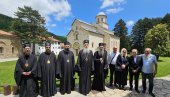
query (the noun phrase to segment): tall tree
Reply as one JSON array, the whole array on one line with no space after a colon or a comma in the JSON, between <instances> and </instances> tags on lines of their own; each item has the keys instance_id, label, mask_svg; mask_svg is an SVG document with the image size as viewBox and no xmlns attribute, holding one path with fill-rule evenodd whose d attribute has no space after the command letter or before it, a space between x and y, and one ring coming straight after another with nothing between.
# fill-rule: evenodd
<instances>
[{"instance_id":1,"label":"tall tree","mask_svg":"<svg viewBox=\"0 0 170 97\"><path fill-rule=\"evenodd\" d=\"M128 48L128 43L129 39L128 38L128 34L126 24L121 18L115 25L114 29L113 30L115 35L119 37L120 37L120 49L124 48Z\"/></svg>"},{"instance_id":2,"label":"tall tree","mask_svg":"<svg viewBox=\"0 0 170 97\"><path fill-rule=\"evenodd\" d=\"M41 39L43 37L47 37L46 32L45 34L46 30L44 26L45 25L45 21L44 17L41 16L37 10L33 10L32 8L28 6L24 6L23 8L19 7L18 6L18 11L14 13L16 17L12 25L12 28L15 34L19 36L21 38L22 42L24 41L28 41L32 43L33 43L33 52L35 55L35 43L38 43Z\"/></svg>"},{"instance_id":3,"label":"tall tree","mask_svg":"<svg viewBox=\"0 0 170 97\"><path fill-rule=\"evenodd\" d=\"M0 29L6 31L11 31L10 25L11 27L12 22L14 19L8 16L1 14L0 15Z\"/></svg>"},{"instance_id":4,"label":"tall tree","mask_svg":"<svg viewBox=\"0 0 170 97\"><path fill-rule=\"evenodd\" d=\"M152 19L146 18L142 19L139 19L135 24L132 29L130 44L131 45L131 49L135 48L139 50L139 53L143 53L144 49L144 43L145 39L144 41L145 36L149 29L150 31L151 27L152 29L154 25L156 25L161 22L161 18L154 18Z\"/></svg>"},{"instance_id":5,"label":"tall tree","mask_svg":"<svg viewBox=\"0 0 170 97\"><path fill-rule=\"evenodd\" d=\"M163 56L164 56L170 53L170 33L167 28L169 26L166 24L159 24L153 27L153 28L148 31L145 37L145 47L149 47L151 48L153 53L157 56L158 59L160 55Z\"/></svg>"},{"instance_id":6,"label":"tall tree","mask_svg":"<svg viewBox=\"0 0 170 97\"><path fill-rule=\"evenodd\" d=\"M170 24L170 14L168 13L163 17L162 22L163 23L165 23Z\"/></svg>"}]
</instances>

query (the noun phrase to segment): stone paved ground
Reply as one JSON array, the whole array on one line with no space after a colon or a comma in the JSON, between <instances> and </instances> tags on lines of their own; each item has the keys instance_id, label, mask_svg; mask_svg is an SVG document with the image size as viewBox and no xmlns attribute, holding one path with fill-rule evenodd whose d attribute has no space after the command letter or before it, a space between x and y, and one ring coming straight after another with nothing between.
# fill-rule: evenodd
<instances>
[{"instance_id":1,"label":"stone paved ground","mask_svg":"<svg viewBox=\"0 0 170 97\"><path fill-rule=\"evenodd\" d=\"M86 96L80 94L76 91L72 91L72 93L70 94L62 95L59 93L58 93L53 97L151 97L148 93L148 92L145 94L142 93L138 94L134 91L130 91L128 90L129 88L128 84L125 91L123 90L115 89L114 87L110 88L111 87L106 87L106 91L102 92L92 91ZM155 84L154 88L154 92L156 96L157 97L170 97L170 76L165 76L167 77L157 78L156 77L154 84ZM7 97L17 97L19 96L10 95L8 96L4 96ZM141 85L141 79L140 82L140 90L142 90ZM0 97L4 97L1 93L0 96Z\"/></svg>"},{"instance_id":2,"label":"stone paved ground","mask_svg":"<svg viewBox=\"0 0 170 97\"><path fill-rule=\"evenodd\" d=\"M4 59L0 58L0 62L13 61L19 59L17 58L4 58L6 59L2 58Z\"/></svg>"}]
</instances>

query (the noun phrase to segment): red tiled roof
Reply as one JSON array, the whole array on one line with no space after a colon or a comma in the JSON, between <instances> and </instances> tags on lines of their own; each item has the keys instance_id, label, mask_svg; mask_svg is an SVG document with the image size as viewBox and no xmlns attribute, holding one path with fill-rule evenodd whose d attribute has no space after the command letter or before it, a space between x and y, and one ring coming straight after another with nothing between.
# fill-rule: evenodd
<instances>
[{"instance_id":1,"label":"red tiled roof","mask_svg":"<svg viewBox=\"0 0 170 97\"><path fill-rule=\"evenodd\" d=\"M5 32L7 31L0 30L0 35L13 36L11 35L14 35L9 32Z\"/></svg>"}]
</instances>

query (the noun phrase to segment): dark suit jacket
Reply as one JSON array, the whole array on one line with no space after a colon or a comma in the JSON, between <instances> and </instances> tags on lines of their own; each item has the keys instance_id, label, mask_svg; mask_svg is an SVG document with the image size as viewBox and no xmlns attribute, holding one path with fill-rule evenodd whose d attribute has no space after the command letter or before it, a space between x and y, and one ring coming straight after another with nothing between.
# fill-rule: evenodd
<instances>
[{"instance_id":1,"label":"dark suit jacket","mask_svg":"<svg viewBox=\"0 0 170 97\"><path fill-rule=\"evenodd\" d=\"M116 62L116 69L119 70L123 70L121 68L122 64L125 64L126 65L126 69L128 69L129 62L128 61L128 57L124 58L123 57L122 55L118 55Z\"/></svg>"},{"instance_id":2,"label":"dark suit jacket","mask_svg":"<svg viewBox=\"0 0 170 97\"><path fill-rule=\"evenodd\" d=\"M134 61L134 57L132 55L129 59L129 70L136 70L141 71L142 65L143 64L142 57L138 55L137 54L136 61L135 63Z\"/></svg>"}]
</instances>

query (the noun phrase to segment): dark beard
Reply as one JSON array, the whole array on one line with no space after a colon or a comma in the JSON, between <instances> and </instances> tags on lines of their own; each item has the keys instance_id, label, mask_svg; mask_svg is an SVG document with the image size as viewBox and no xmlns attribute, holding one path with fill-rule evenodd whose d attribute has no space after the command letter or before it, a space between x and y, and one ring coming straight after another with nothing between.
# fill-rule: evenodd
<instances>
[{"instance_id":1,"label":"dark beard","mask_svg":"<svg viewBox=\"0 0 170 97\"><path fill-rule=\"evenodd\" d=\"M69 53L69 49L64 49L64 51L67 55Z\"/></svg>"},{"instance_id":2,"label":"dark beard","mask_svg":"<svg viewBox=\"0 0 170 97\"><path fill-rule=\"evenodd\" d=\"M31 54L26 54L25 52L25 59L28 59L30 55Z\"/></svg>"},{"instance_id":3,"label":"dark beard","mask_svg":"<svg viewBox=\"0 0 170 97\"><path fill-rule=\"evenodd\" d=\"M48 55L50 55L51 51L46 51L45 53Z\"/></svg>"}]
</instances>

